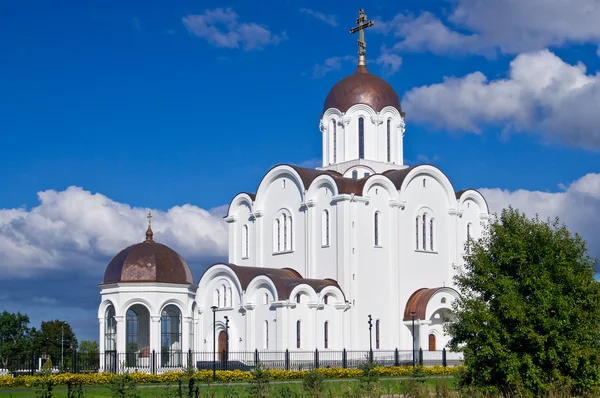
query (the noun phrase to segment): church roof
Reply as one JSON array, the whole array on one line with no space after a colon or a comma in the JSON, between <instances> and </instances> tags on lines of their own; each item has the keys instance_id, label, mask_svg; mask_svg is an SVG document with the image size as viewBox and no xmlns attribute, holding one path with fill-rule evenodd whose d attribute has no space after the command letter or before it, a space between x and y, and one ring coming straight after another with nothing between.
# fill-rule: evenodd
<instances>
[{"instance_id":1,"label":"church roof","mask_svg":"<svg viewBox=\"0 0 600 398\"><path fill-rule=\"evenodd\" d=\"M331 286L338 288L341 291L339 284L335 280L329 279L308 279L304 278L296 271L290 268L276 268L260 267L240 266L231 263L225 264L220 263L212 265L225 265L231 269L236 275L240 282L242 290L245 291L253 279L259 276L266 276L272 281L276 288L279 300L284 300L289 299L291 293L295 287L302 284L306 284L314 289L318 293L326 287Z\"/></svg>"},{"instance_id":2,"label":"church roof","mask_svg":"<svg viewBox=\"0 0 600 398\"><path fill-rule=\"evenodd\" d=\"M193 284L193 277L190 269L187 263L177 252L165 245L158 243L153 240L153 233L149 222L148 228L146 234L146 239L144 242L132 245L124 249L113 257L106 268L102 284L126 282L156 282L186 284ZM148 213L149 221L152 216Z\"/></svg>"},{"instance_id":3,"label":"church roof","mask_svg":"<svg viewBox=\"0 0 600 398\"><path fill-rule=\"evenodd\" d=\"M367 104L377 112L380 112L385 106L392 106L402 113L399 97L391 85L381 78L370 73L365 65L359 65L354 73L342 79L334 85L326 97L323 108L323 113L330 108L336 108L341 112L345 112L354 105L359 104Z\"/></svg>"}]
</instances>

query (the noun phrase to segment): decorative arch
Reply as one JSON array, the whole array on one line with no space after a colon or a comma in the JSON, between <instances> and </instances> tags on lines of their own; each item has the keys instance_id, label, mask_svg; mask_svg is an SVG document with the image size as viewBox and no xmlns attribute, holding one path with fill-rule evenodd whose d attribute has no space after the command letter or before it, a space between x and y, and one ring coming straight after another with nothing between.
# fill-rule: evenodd
<instances>
[{"instance_id":1,"label":"decorative arch","mask_svg":"<svg viewBox=\"0 0 600 398\"><path fill-rule=\"evenodd\" d=\"M370 190L376 187L380 187L384 189L387 193L391 201L399 201L400 196L398 191L395 186L390 179L383 175L379 174L373 174L369 176L363 187L362 194L363 197L368 196Z\"/></svg>"},{"instance_id":2,"label":"decorative arch","mask_svg":"<svg viewBox=\"0 0 600 398\"><path fill-rule=\"evenodd\" d=\"M416 228L414 232L416 234L415 239L417 243L416 249L422 251L435 251L437 248L437 228L436 215L430 207L426 206L420 206L413 214L413 219L416 220Z\"/></svg>"},{"instance_id":3,"label":"decorative arch","mask_svg":"<svg viewBox=\"0 0 600 398\"><path fill-rule=\"evenodd\" d=\"M251 214L253 210L253 194L252 197L249 193L243 192L239 193L232 199L228 208L227 217L236 216L238 215L238 211L241 205L246 205L250 210Z\"/></svg>"},{"instance_id":4,"label":"decorative arch","mask_svg":"<svg viewBox=\"0 0 600 398\"><path fill-rule=\"evenodd\" d=\"M253 279L248 285L246 291L246 298L253 298L255 303L262 303L262 297L257 297L258 290L262 288L266 288L269 292L274 302L279 300L277 289L272 279L266 275L259 275Z\"/></svg>"},{"instance_id":5,"label":"decorative arch","mask_svg":"<svg viewBox=\"0 0 600 398\"><path fill-rule=\"evenodd\" d=\"M186 313L186 306L181 300L172 298L173 299L169 299L162 303L160 309L159 314L163 314L162 313L166 306L172 305L176 306L178 308L182 315Z\"/></svg>"},{"instance_id":6,"label":"decorative arch","mask_svg":"<svg viewBox=\"0 0 600 398\"><path fill-rule=\"evenodd\" d=\"M362 117L369 118L369 121L371 116L376 116L378 115L376 111L368 105L359 103L354 105L347 110L344 115L347 116L358 119L358 117Z\"/></svg>"},{"instance_id":7,"label":"decorative arch","mask_svg":"<svg viewBox=\"0 0 600 398\"><path fill-rule=\"evenodd\" d=\"M385 106L379 113L379 115L388 118L390 113L394 118L402 120L404 118L403 117L400 113L395 107L391 106Z\"/></svg>"},{"instance_id":8,"label":"decorative arch","mask_svg":"<svg viewBox=\"0 0 600 398\"><path fill-rule=\"evenodd\" d=\"M403 180L399 190L401 196L405 193L407 188L412 181L423 176L427 176L432 178L442 185L445 195L446 193L447 204L449 209L454 209L456 205L455 191L450 181L442 171L436 167L431 165L418 165L413 168L406 176Z\"/></svg>"},{"instance_id":9,"label":"decorative arch","mask_svg":"<svg viewBox=\"0 0 600 398\"><path fill-rule=\"evenodd\" d=\"M106 313L106 309L110 306L112 306L116 309L114 310L117 311L117 307L113 302L113 301L109 299L104 299L101 303L98 310L98 318L104 318Z\"/></svg>"},{"instance_id":10,"label":"decorative arch","mask_svg":"<svg viewBox=\"0 0 600 398\"><path fill-rule=\"evenodd\" d=\"M429 320L435 312L441 309L451 310L453 301L459 298L459 293L454 289L450 287L440 287L436 288L423 288L419 289L412 294L408 300L406 305L403 320L408 321L412 319L411 312L415 312L415 319L422 320ZM452 298L445 303L442 303L439 297L443 295Z\"/></svg>"},{"instance_id":11,"label":"decorative arch","mask_svg":"<svg viewBox=\"0 0 600 398\"><path fill-rule=\"evenodd\" d=\"M305 192L306 188L300 176L293 167L286 165L279 165L272 168L263 178L259 184L254 204L254 209L263 210L265 198L269 187L271 186L274 181L284 176L294 183L301 198L303 198L303 193Z\"/></svg>"},{"instance_id":12,"label":"decorative arch","mask_svg":"<svg viewBox=\"0 0 600 398\"><path fill-rule=\"evenodd\" d=\"M332 116L336 116L339 119L341 119L343 115L338 109L334 108L329 108L331 109L327 109L323 115L322 114L321 120L327 120L331 119Z\"/></svg>"},{"instance_id":13,"label":"decorative arch","mask_svg":"<svg viewBox=\"0 0 600 398\"><path fill-rule=\"evenodd\" d=\"M473 200L479 207L482 213L489 215L489 208L486 200L484 196L478 191L474 189L468 189L457 193L458 199L458 206L460 210L464 207L464 203L468 200Z\"/></svg>"},{"instance_id":14,"label":"decorative arch","mask_svg":"<svg viewBox=\"0 0 600 398\"><path fill-rule=\"evenodd\" d=\"M329 304L342 303L346 302L345 301L345 297L342 291L333 286L327 286L320 291L319 296L322 298L326 297L324 296L329 296Z\"/></svg>"},{"instance_id":15,"label":"decorative arch","mask_svg":"<svg viewBox=\"0 0 600 398\"><path fill-rule=\"evenodd\" d=\"M317 294L314 289L310 286L306 284L303 283L296 286L292 290L289 295L290 299L295 298L297 294L304 294L308 296L309 300L309 301L318 302L319 300Z\"/></svg>"},{"instance_id":16,"label":"decorative arch","mask_svg":"<svg viewBox=\"0 0 600 398\"><path fill-rule=\"evenodd\" d=\"M240 303L242 300L242 286L240 281L235 273L227 264L217 263L207 269L201 277L198 283L198 287L196 291L196 300L199 307L204 308L208 308L212 306L213 282L215 289L218 285L217 282L225 279L229 281L232 292L235 287L236 295Z\"/></svg>"},{"instance_id":17,"label":"decorative arch","mask_svg":"<svg viewBox=\"0 0 600 398\"><path fill-rule=\"evenodd\" d=\"M315 197L319 189L325 187L331 190L333 196L339 195L339 190L335 181L330 175L326 174L321 174L313 180L307 190L306 196L311 199Z\"/></svg>"},{"instance_id":18,"label":"decorative arch","mask_svg":"<svg viewBox=\"0 0 600 398\"><path fill-rule=\"evenodd\" d=\"M121 312L119 313L126 315L128 309L134 305L138 304L144 306L150 314L154 314L156 315L151 304L146 300L142 298L132 298L124 303L121 307Z\"/></svg>"}]
</instances>

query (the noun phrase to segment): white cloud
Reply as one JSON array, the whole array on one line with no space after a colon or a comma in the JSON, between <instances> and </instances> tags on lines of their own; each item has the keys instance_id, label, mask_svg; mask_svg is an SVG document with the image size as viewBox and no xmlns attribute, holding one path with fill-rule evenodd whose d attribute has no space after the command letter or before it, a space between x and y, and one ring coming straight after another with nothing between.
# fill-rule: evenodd
<instances>
[{"instance_id":1,"label":"white cloud","mask_svg":"<svg viewBox=\"0 0 600 398\"><path fill-rule=\"evenodd\" d=\"M203 14L195 15L189 15L183 18L183 22L187 29L194 35L205 39L210 43L218 47L233 48L242 48L245 50L253 50L260 49L268 45L276 45L287 39L287 34L284 32L280 34L274 34L265 26L252 22L239 22L239 16L230 8L218 8L213 10L206 10Z\"/></svg>"},{"instance_id":2,"label":"white cloud","mask_svg":"<svg viewBox=\"0 0 600 398\"><path fill-rule=\"evenodd\" d=\"M336 17L332 15L327 15L317 11L310 9L305 8L301 8L299 11L306 14L311 16L333 27L339 26Z\"/></svg>"},{"instance_id":3,"label":"white cloud","mask_svg":"<svg viewBox=\"0 0 600 398\"><path fill-rule=\"evenodd\" d=\"M597 237L597 219L595 215L600 213L600 174L590 173L569 184L564 191L552 193L546 192L522 190L511 191L498 189L479 189L487 201L491 212L499 212L509 204L532 217L538 214L542 219L559 217L561 221L573 232L577 232L587 241L589 253L596 258L600 257L600 241Z\"/></svg>"},{"instance_id":4,"label":"white cloud","mask_svg":"<svg viewBox=\"0 0 600 398\"><path fill-rule=\"evenodd\" d=\"M597 0L529 0L525 1L511 0L457 0L448 18L448 25L427 11L417 16L399 14L389 21L378 21L378 31L390 33L402 40L396 44L396 49L416 51L431 51L435 53L484 53L490 50L499 50L505 53L527 52L572 43L600 43L600 8Z\"/></svg>"},{"instance_id":5,"label":"white cloud","mask_svg":"<svg viewBox=\"0 0 600 398\"><path fill-rule=\"evenodd\" d=\"M478 133L484 125L501 125L506 132L515 131L539 133L545 140L560 142L589 149L600 149L600 114L597 110L597 105L600 101L600 74L588 75L583 64L569 65L548 50L519 55L511 62L508 78L489 81L483 73L475 72L460 78L446 78L443 83L414 88L404 96L403 106L412 120L429 123L441 128Z\"/></svg>"},{"instance_id":6,"label":"white cloud","mask_svg":"<svg viewBox=\"0 0 600 398\"><path fill-rule=\"evenodd\" d=\"M338 70L341 68L342 62L349 61L357 59L348 55L347 56L343 56L327 58L322 64L315 65L313 68L313 78L319 78L332 71Z\"/></svg>"},{"instance_id":7,"label":"white cloud","mask_svg":"<svg viewBox=\"0 0 600 398\"><path fill-rule=\"evenodd\" d=\"M402 63L402 58L396 54L391 53L387 52L382 52L382 54L377 58L375 62L380 65L382 65L382 70L385 75L392 75L399 70Z\"/></svg>"},{"instance_id":8,"label":"white cloud","mask_svg":"<svg viewBox=\"0 0 600 398\"><path fill-rule=\"evenodd\" d=\"M71 187L61 192L49 190L38 193L40 204L31 210L19 209L0 209L0 275L5 277L34 275L38 270L75 269L92 273L102 273L108 259L130 244L143 241L148 209L136 208L114 201L100 194L93 194L78 187ZM153 228L155 240L168 245L190 261L210 257L227 256L227 230L222 217L223 209L219 208L209 211L190 205L174 206L165 212L153 210Z\"/></svg>"}]
</instances>

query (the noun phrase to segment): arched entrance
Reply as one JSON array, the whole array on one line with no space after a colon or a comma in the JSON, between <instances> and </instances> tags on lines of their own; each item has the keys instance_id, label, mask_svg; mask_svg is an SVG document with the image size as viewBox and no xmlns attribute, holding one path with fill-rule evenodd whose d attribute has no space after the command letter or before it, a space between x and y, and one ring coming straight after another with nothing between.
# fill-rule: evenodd
<instances>
[{"instance_id":1,"label":"arched entrance","mask_svg":"<svg viewBox=\"0 0 600 398\"><path fill-rule=\"evenodd\" d=\"M436 351L436 338L434 334L429 334L428 341L428 350L431 351Z\"/></svg>"},{"instance_id":2,"label":"arched entrance","mask_svg":"<svg viewBox=\"0 0 600 398\"><path fill-rule=\"evenodd\" d=\"M220 357L224 367L227 359L227 334L225 331L221 331L218 336L218 350Z\"/></svg>"}]
</instances>

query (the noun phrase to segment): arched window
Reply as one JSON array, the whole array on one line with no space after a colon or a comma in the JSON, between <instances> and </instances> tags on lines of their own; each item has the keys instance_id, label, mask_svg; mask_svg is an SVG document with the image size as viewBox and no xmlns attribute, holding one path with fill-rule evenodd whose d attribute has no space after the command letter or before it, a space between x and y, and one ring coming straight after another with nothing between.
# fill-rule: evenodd
<instances>
[{"instance_id":1,"label":"arched window","mask_svg":"<svg viewBox=\"0 0 600 398\"><path fill-rule=\"evenodd\" d=\"M274 240L273 251L276 252L280 252L281 250L281 223L279 219L275 219L274 221L273 236Z\"/></svg>"},{"instance_id":2,"label":"arched window","mask_svg":"<svg viewBox=\"0 0 600 398\"><path fill-rule=\"evenodd\" d=\"M248 258L249 256L249 239L248 226L244 224L242 231L242 252L243 258Z\"/></svg>"},{"instance_id":3,"label":"arched window","mask_svg":"<svg viewBox=\"0 0 600 398\"><path fill-rule=\"evenodd\" d=\"M426 214L423 214L422 219L422 249L425 250L426 250L427 246L426 245L426 232L427 224L426 220L427 216Z\"/></svg>"},{"instance_id":4,"label":"arched window","mask_svg":"<svg viewBox=\"0 0 600 398\"><path fill-rule=\"evenodd\" d=\"M443 304L447 303L446 302L446 298L444 297L442 297L441 302Z\"/></svg>"},{"instance_id":5,"label":"arched window","mask_svg":"<svg viewBox=\"0 0 600 398\"><path fill-rule=\"evenodd\" d=\"M333 129L333 163L336 163L337 161L337 135L336 122L334 118L332 127Z\"/></svg>"},{"instance_id":6,"label":"arched window","mask_svg":"<svg viewBox=\"0 0 600 398\"><path fill-rule=\"evenodd\" d=\"M182 329L181 314L180 309L173 305L168 305L163 310L161 314L161 366L166 367L181 366L182 342Z\"/></svg>"},{"instance_id":7,"label":"arched window","mask_svg":"<svg viewBox=\"0 0 600 398\"><path fill-rule=\"evenodd\" d=\"M301 303L301 294L299 293L297 293L295 297L296 304L297 303Z\"/></svg>"},{"instance_id":8,"label":"arched window","mask_svg":"<svg viewBox=\"0 0 600 398\"><path fill-rule=\"evenodd\" d=\"M324 324L324 347L325 349L329 348L328 345L328 322L327 320Z\"/></svg>"},{"instance_id":9,"label":"arched window","mask_svg":"<svg viewBox=\"0 0 600 398\"><path fill-rule=\"evenodd\" d=\"M220 289L216 289L215 291L214 300L214 305L216 305L219 309L221 306L221 294L219 290Z\"/></svg>"},{"instance_id":10,"label":"arched window","mask_svg":"<svg viewBox=\"0 0 600 398\"><path fill-rule=\"evenodd\" d=\"M358 136L359 154L359 158L363 160L365 155L364 150L364 118L360 117L358 120Z\"/></svg>"},{"instance_id":11,"label":"arched window","mask_svg":"<svg viewBox=\"0 0 600 398\"><path fill-rule=\"evenodd\" d=\"M468 223L467 226L466 234L467 236L466 235L467 240L469 240L471 236L471 223Z\"/></svg>"},{"instance_id":12,"label":"arched window","mask_svg":"<svg viewBox=\"0 0 600 398\"><path fill-rule=\"evenodd\" d=\"M325 295L323 301L326 306L328 303L328 299L329 295Z\"/></svg>"},{"instance_id":13,"label":"arched window","mask_svg":"<svg viewBox=\"0 0 600 398\"><path fill-rule=\"evenodd\" d=\"M223 301L223 307L227 308L228 306L227 294L227 290L225 285L222 285Z\"/></svg>"},{"instance_id":14,"label":"arched window","mask_svg":"<svg viewBox=\"0 0 600 398\"><path fill-rule=\"evenodd\" d=\"M104 344L105 358L104 371L116 372L117 357L116 350L117 326L114 307L111 305L106 309L105 316Z\"/></svg>"},{"instance_id":15,"label":"arched window","mask_svg":"<svg viewBox=\"0 0 600 398\"><path fill-rule=\"evenodd\" d=\"M379 212L375 212L374 217L374 244L375 246L379 246L380 243L379 238Z\"/></svg>"},{"instance_id":16,"label":"arched window","mask_svg":"<svg viewBox=\"0 0 600 398\"><path fill-rule=\"evenodd\" d=\"M432 251L434 251L434 220L435 219L431 218L429 224L430 222L429 228L430 226L429 237L430 235L429 243L431 252Z\"/></svg>"},{"instance_id":17,"label":"arched window","mask_svg":"<svg viewBox=\"0 0 600 398\"><path fill-rule=\"evenodd\" d=\"M288 218L289 229L288 238L288 250L293 250L292 244L293 240L293 231L292 218L290 215Z\"/></svg>"},{"instance_id":18,"label":"arched window","mask_svg":"<svg viewBox=\"0 0 600 398\"><path fill-rule=\"evenodd\" d=\"M268 293L265 293L264 297L263 304L268 305L269 303L269 297Z\"/></svg>"},{"instance_id":19,"label":"arched window","mask_svg":"<svg viewBox=\"0 0 600 398\"><path fill-rule=\"evenodd\" d=\"M126 356L125 361L127 367L132 367L149 366L150 346L149 348L150 324L150 316L147 308L139 304L135 304L126 311Z\"/></svg>"},{"instance_id":20,"label":"arched window","mask_svg":"<svg viewBox=\"0 0 600 398\"><path fill-rule=\"evenodd\" d=\"M419 248L419 216L417 216L415 222L416 220L415 229L415 236L416 250L420 249Z\"/></svg>"},{"instance_id":21,"label":"arched window","mask_svg":"<svg viewBox=\"0 0 600 398\"><path fill-rule=\"evenodd\" d=\"M380 349L380 320L376 320L376 341L376 349Z\"/></svg>"},{"instance_id":22,"label":"arched window","mask_svg":"<svg viewBox=\"0 0 600 398\"><path fill-rule=\"evenodd\" d=\"M297 348L301 348L301 322L299 319L296 324L296 342Z\"/></svg>"},{"instance_id":23,"label":"arched window","mask_svg":"<svg viewBox=\"0 0 600 398\"><path fill-rule=\"evenodd\" d=\"M328 210L324 210L322 214L322 246L329 246L329 214Z\"/></svg>"},{"instance_id":24,"label":"arched window","mask_svg":"<svg viewBox=\"0 0 600 398\"><path fill-rule=\"evenodd\" d=\"M285 214L283 214L283 250L286 251L287 251L287 234L288 230L287 219L287 215Z\"/></svg>"},{"instance_id":25,"label":"arched window","mask_svg":"<svg viewBox=\"0 0 600 398\"><path fill-rule=\"evenodd\" d=\"M268 321L265 320L263 330L263 347L264 349L268 349L269 347L269 326Z\"/></svg>"},{"instance_id":26,"label":"arched window","mask_svg":"<svg viewBox=\"0 0 600 398\"><path fill-rule=\"evenodd\" d=\"M388 119L387 122L387 162L391 162L391 119Z\"/></svg>"}]
</instances>

